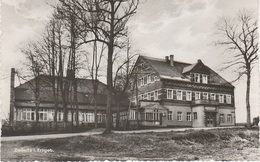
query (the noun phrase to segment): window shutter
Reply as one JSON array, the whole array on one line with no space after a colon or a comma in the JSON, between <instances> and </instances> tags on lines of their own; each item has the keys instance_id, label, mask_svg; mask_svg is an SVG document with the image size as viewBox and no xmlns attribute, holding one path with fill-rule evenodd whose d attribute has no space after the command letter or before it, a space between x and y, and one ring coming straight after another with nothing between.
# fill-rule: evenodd
<instances>
[{"instance_id":1,"label":"window shutter","mask_svg":"<svg viewBox=\"0 0 260 162\"><path fill-rule=\"evenodd\" d=\"M176 90L173 90L173 99L176 100Z\"/></svg>"},{"instance_id":2,"label":"window shutter","mask_svg":"<svg viewBox=\"0 0 260 162\"><path fill-rule=\"evenodd\" d=\"M195 98L195 92L192 92L192 99L194 102Z\"/></svg>"},{"instance_id":3,"label":"window shutter","mask_svg":"<svg viewBox=\"0 0 260 162\"><path fill-rule=\"evenodd\" d=\"M216 101L220 102L219 101L219 96L220 95L216 94Z\"/></svg>"},{"instance_id":4,"label":"window shutter","mask_svg":"<svg viewBox=\"0 0 260 162\"><path fill-rule=\"evenodd\" d=\"M201 83L202 83L203 75L199 74L200 82Z\"/></svg>"},{"instance_id":5,"label":"window shutter","mask_svg":"<svg viewBox=\"0 0 260 162\"><path fill-rule=\"evenodd\" d=\"M224 103L228 103L226 101L226 95L223 95L224 101Z\"/></svg>"},{"instance_id":6,"label":"window shutter","mask_svg":"<svg viewBox=\"0 0 260 162\"><path fill-rule=\"evenodd\" d=\"M210 80L209 75L207 75L207 79L208 83L210 83L209 78Z\"/></svg>"},{"instance_id":7,"label":"window shutter","mask_svg":"<svg viewBox=\"0 0 260 162\"><path fill-rule=\"evenodd\" d=\"M191 78L191 82L194 82L194 73L192 73L190 74Z\"/></svg>"},{"instance_id":8,"label":"window shutter","mask_svg":"<svg viewBox=\"0 0 260 162\"><path fill-rule=\"evenodd\" d=\"M182 97L183 95L182 100L186 100L186 91L182 91Z\"/></svg>"}]
</instances>

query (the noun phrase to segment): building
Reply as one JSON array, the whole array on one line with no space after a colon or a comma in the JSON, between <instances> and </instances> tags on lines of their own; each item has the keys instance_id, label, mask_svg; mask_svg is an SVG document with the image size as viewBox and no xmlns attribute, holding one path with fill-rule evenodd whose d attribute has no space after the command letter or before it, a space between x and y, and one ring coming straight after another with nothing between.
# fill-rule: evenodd
<instances>
[{"instance_id":1,"label":"building","mask_svg":"<svg viewBox=\"0 0 260 162\"><path fill-rule=\"evenodd\" d=\"M228 126L235 125L235 121L234 86L232 85L207 66L200 60L193 64L176 61L175 62L173 54L162 59L143 56L139 56L135 65L135 70L133 74L132 84L138 87L132 89L133 99L132 101L135 106L132 107L130 113L130 120L138 120L142 126L183 127L205 127Z\"/></svg>"},{"instance_id":2,"label":"building","mask_svg":"<svg viewBox=\"0 0 260 162\"><path fill-rule=\"evenodd\" d=\"M64 104L60 89L56 102L55 103L51 79L49 76L41 75L37 78L39 82L38 84L39 90L39 99L37 100L35 96L36 88L36 77L14 88L14 79L11 79L11 92L14 92L14 96L11 95L10 106L10 114L10 119L14 121L9 123L22 122L26 122L30 123L36 121L36 104L39 103L39 122L41 123L54 121L54 111L57 106L57 121L61 123L64 122ZM79 124L94 124L95 118L94 94L93 83L91 79L81 79L77 78L77 100L79 116ZM106 108L106 101L107 89L106 85L101 82L98 82L97 99L96 103L97 107L97 111L98 123L103 125L105 124ZM67 113L67 121L75 125L76 113L76 104L73 99L74 92L71 91L72 88L70 86L68 93L66 100L65 98ZM128 102L121 104L120 111L126 111L128 106L124 106L124 104L128 105L129 101ZM67 80L66 78L62 78L63 82L67 82L67 85L71 84L71 81ZM116 112L115 100L112 108L112 113ZM57 90L58 86L57 83L58 77L55 77L55 89ZM14 70L11 71L14 73Z\"/></svg>"}]
</instances>

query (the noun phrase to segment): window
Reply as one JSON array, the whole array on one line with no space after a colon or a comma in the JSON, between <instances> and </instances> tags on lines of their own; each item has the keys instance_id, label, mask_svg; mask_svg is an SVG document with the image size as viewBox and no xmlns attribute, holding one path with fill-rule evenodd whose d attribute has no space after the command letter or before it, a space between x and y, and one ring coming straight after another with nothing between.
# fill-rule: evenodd
<instances>
[{"instance_id":1,"label":"window","mask_svg":"<svg viewBox=\"0 0 260 162\"><path fill-rule=\"evenodd\" d=\"M191 101L192 99L192 92L190 91L186 91L186 99L187 101Z\"/></svg>"},{"instance_id":2,"label":"window","mask_svg":"<svg viewBox=\"0 0 260 162\"><path fill-rule=\"evenodd\" d=\"M33 111L29 108L25 108L20 111L20 116L18 113L18 118L20 118L22 120L35 120L35 112Z\"/></svg>"},{"instance_id":3,"label":"window","mask_svg":"<svg viewBox=\"0 0 260 162\"><path fill-rule=\"evenodd\" d=\"M199 100L200 98L200 92L195 92L195 100Z\"/></svg>"},{"instance_id":4,"label":"window","mask_svg":"<svg viewBox=\"0 0 260 162\"><path fill-rule=\"evenodd\" d=\"M177 119L178 121L182 121L182 112L177 112Z\"/></svg>"},{"instance_id":5,"label":"window","mask_svg":"<svg viewBox=\"0 0 260 162\"><path fill-rule=\"evenodd\" d=\"M147 84L147 76L144 76L144 85Z\"/></svg>"},{"instance_id":6,"label":"window","mask_svg":"<svg viewBox=\"0 0 260 162\"><path fill-rule=\"evenodd\" d=\"M97 119L98 123L101 123L102 121L102 114L98 113L97 115Z\"/></svg>"},{"instance_id":7,"label":"window","mask_svg":"<svg viewBox=\"0 0 260 162\"><path fill-rule=\"evenodd\" d=\"M189 112L187 112L187 121L191 121L191 113Z\"/></svg>"},{"instance_id":8,"label":"window","mask_svg":"<svg viewBox=\"0 0 260 162\"><path fill-rule=\"evenodd\" d=\"M200 74L195 73L195 82L200 83Z\"/></svg>"},{"instance_id":9,"label":"window","mask_svg":"<svg viewBox=\"0 0 260 162\"><path fill-rule=\"evenodd\" d=\"M203 95L203 99L206 100L208 99L208 93L204 92Z\"/></svg>"},{"instance_id":10,"label":"window","mask_svg":"<svg viewBox=\"0 0 260 162\"><path fill-rule=\"evenodd\" d=\"M130 117L129 117L131 120L135 120L136 118L136 112L132 110L130 110Z\"/></svg>"},{"instance_id":11,"label":"window","mask_svg":"<svg viewBox=\"0 0 260 162\"><path fill-rule=\"evenodd\" d=\"M147 82L148 84L151 83L151 75L148 75L147 78Z\"/></svg>"},{"instance_id":12,"label":"window","mask_svg":"<svg viewBox=\"0 0 260 162\"><path fill-rule=\"evenodd\" d=\"M85 113L82 113L82 121L85 121Z\"/></svg>"},{"instance_id":13,"label":"window","mask_svg":"<svg viewBox=\"0 0 260 162\"><path fill-rule=\"evenodd\" d=\"M215 93L211 93L210 98L212 100L216 100L216 94Z\"/></svg>"},{"instance_id":14,"label":"window","mask_svg":"<svg viewBox=\"0 0 260 162\"><path fill-rule=\"evenodd\" d=\"M154 81L157 81L157 76L154 76Z\"/></svg>"},{"instance_id":15,"label":"window","mask_svg":"<svg viewBox=\"0 0 260 162\"><path fill-rule=\"evenodd\" d=\"M220 94L219 97L219 103L224 103L224 95Z\"/></svg>"},{"instance_id":16,"label":"window","mask_svg":"<svg viewBox=\"0 0 260 162\"><path fill-rule=\"evenodd\" d=\"M154 82L154 76L151 76L151 82Z\"/></svg>"},{"instance_id":17,"label":"window","mask_svg":"<svg viewBox=\"0 0 260 162\"><path fill-rule=\"evenodd\" d=\"M232 116L233 115L229 114L227 116L227 123L232 123Z\"/></svg>"},{"instance_id":18,"label":"window","mask_svg":"<svg viewBox=\"0 0 260 162\"><path fill-rule=\"evenodd\" d=\"M39 112L39 120L42 121L46 121L47 119L47 109L40 109Z\"/></svg>"},{"instance_id":19,"label":"window","mask_svg":"<svg viewBox=\"0 0 260 162\"><path fill-rule=\"evenodd\" d=\"M145 115L145 119L148 120L153 120L153 113L149 112L146 112Z\"/></svg>"},{"instance_id":20,"label":"window","mask_svg":"<svg viewBox=\"0 0 260 162\"><path fill-rule=\"evenodd\" d=\"M58 121L62 121L63 119L63 112L62 111L58 111Z\"/></svg>"},{"instance_id":21,"label":"window","mask_svg":"<svg viewBox=\"0 0 260 162\"><path fill-rule=\"evenodd\" d=\"M154 110L154 120L159 120L159 110Z\"/></svg>"},{"instance_id":22,"label":"window","mask_svg":"<svg viewBox=\"0 0 260 162\"><path fill-rule=\"evenodd\" d=\"M148 93L147 96L147 100L151 100L151 93Z\"/></svg>"},{"instance_id":23,"label":"window","mask_svg":"<svg viewBox=\"0 0 260 162\"><path fill-rule=\"evenodd\" d=\"M17 119L18 121L22 120L22 110L21 109L17 109Z\"/></svg>"},{"instance_id":24,"label":"window","mask_svg":"<svg viewBox=\"0 0 260 162\"><path fill-rule=\"evenodd\" d=\"M202 83L207 84L208 82L208 76L204 74L202 76Z\"/></svg>"},{"instance_id":25,"label":"window","mask_svg":"<svg viewBox=\"0 0 260 162\"><path fill-rule=\"evenodd\" d=\"M169 89L167 91L167 99L173 99L173 90Z\"/></svg>"},{"instance_id":26,"label":"window","mask_svg":"<svg viewBox=\"0 0 260 162\"><path fill-rule=\"evenodd\" d=\"M226 103L231 104L231 95L226 95Z\"/></svg>"},{"instance_id":27,"label":"window","mask_svg":"<svg viewBox=\"0 0 260 162\"><path fill-rule=\"evenodd\" d=\"M151 92L151 100L154 101L154 92Z\"/></svg>"},{"instance_id":28,"label":"window","mask_svg":"<svg viewBox=\"0 0 260 162\"><path fill-rule=\"evenodd\" d=\"M181 90L177 90L176 92L177 96L177 100L182 100L182 91Z\"/></svg>"},{"instance_id":29,"label":"window","mask_svg":"<svg viewBox=\"0 0 260 162\"><path fill-rule=\"evenodd\" d=\"M172 111L168 111L168 120L173 120L173 112Z\"/></svg>"},{"instance_id":30,"label":"window","mask_svg":"<svg viewBox=\"0 0 260 162\"><path fill-rule=\"evenodd\" d=\"M141 81L141 86L145 85L144 84L144 78L142 76Z\"/></svg>"},{"instance_id":31,"label":"window","mask_svg":"<svg viewBox=\"0 0 260 162\"><path fill-rule=\"evenodd\" d=\"M224 123L224 114L220 114L220 120L219 118L220 122L220 123Z\"/></svg>"},{"instance_id":32,"label":"window","mask_svg":"<svg viewBox=\"0 0 260 162\"><path fill-rule=\"evenodd\" d=\"M154 100L158 100L158 91L154 91Z\"/></svg>"},{"instance_id":33,"label":"window","mask_svg":"<svg viewBox=\"0 0 260 162\"><path fill-rule=\"evenodd\" d=\"M197 118L197 112L193 112L193 119L196 120Z\"/></svg>"},{"instance_id":34,"label":"window","mask_svg":"<svg viewBox=\"0 0 260 162\"><path fill-rule=\"evenodd\" d=\"M94 113L92 112L87 112L86 115L86 121L89 122L94 122Z\"/></svg>"}]
</instances>

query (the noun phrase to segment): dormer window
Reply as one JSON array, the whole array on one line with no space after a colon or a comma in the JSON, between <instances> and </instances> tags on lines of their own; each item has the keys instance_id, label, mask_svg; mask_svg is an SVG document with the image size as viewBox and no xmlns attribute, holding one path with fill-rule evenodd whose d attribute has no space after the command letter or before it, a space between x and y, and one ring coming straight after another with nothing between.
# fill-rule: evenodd
<instances>
[{"instance_id":1,"label":"dormer window","mask_svg":"<svg viewBox=\"0 0 260 162\"><path fill-rule=\"evenodd\" d=\"M202 83L207 84L208 82L208 76L204 74L202 76Z\"/></svg>"},{"instance_id":2,"label":"dormer window","mask_svg":"<svg viewBox=\"0 0 260 162\"><path fill-rule=\"evenodd\" d=\"M195 81L196 83L200 83L200 74L195 73Z\"/></svg>"}]
</instances>

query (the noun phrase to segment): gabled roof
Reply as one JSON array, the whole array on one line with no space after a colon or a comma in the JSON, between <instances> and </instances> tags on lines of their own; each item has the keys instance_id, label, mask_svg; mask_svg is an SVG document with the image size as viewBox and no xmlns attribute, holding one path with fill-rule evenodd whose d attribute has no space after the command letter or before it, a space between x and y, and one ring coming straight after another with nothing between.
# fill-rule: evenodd
<instances>
[{"instance_id":1,"label":"gabled roof","mask_svg":"<svg viewBox=\"0 0 260 162\"><path fill-rule=\"evenodd\" d=\"M168 79L174 79L179 80L188 81L188 78L181 73L182 69L191 64L180 62L176 62L178 61L173 62L176 64L173 66L172 66L163 59L160 59L151 57L143 56L139 56L141 57L139 58L144 60L153 67L154 70L158 73L161 78Z\"/></svg>"},{"instance_id":2,"label":"gabled roof","mask_svg":"<svg viewBox=\"0 0 260 162\"><path fill-rule=\"evenodd\" d=\"M203 64L201 60L199 60L195 63L194 64L186 63L178 61L174 61L174 66L171 66L169 62L168 63L165 59L161 59L152 57L142 56L140 55L137 61L145 62L153 68L155 72L159 75L160 78L165 79L183 81L187 82L191 82L191 81L187 76L188 73L192 71L197 71L203 69L203 73L204 72L210 76L210 84L217 85L222 85L227 86L234 87L232 84L227 81L214 71L207 66Z\"/></svg>"}]
</instances>

